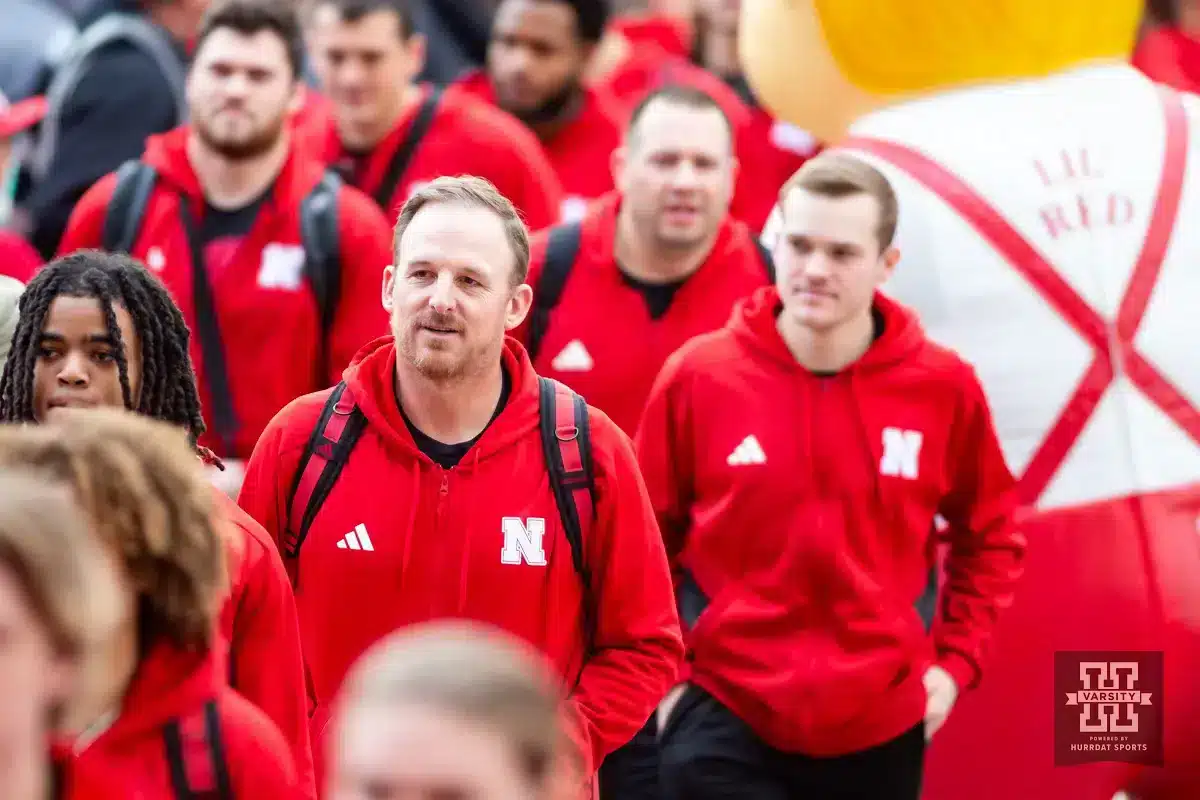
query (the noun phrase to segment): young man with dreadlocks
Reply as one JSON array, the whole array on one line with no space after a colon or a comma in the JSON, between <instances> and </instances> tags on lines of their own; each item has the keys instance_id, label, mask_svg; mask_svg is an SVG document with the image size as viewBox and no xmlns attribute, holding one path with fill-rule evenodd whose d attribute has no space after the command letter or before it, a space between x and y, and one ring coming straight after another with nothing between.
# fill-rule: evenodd
<instances>
[{"instance_id":1,"label":"young man with dreadlocks","mask_svg":"<svg viewBox=\"0 0 1200 800\"><path fill-rule=\"evenodd\" d=\"M52 261L30 282L23 295L11 352L0 381L0 422L43 422L60 408L103 406L123 407L185 429L194 445L205 429L189 353L189 329L163 284L150 271L128 256L85 250ZM217 507L224 512L231 587L220 617L222 638L229 646L231 684L275 721L291 745L297 768L306 786L312 786L312 760L307 729L307 702L295 609L289 582L274 544L263 528L221 492L215 491ZM207 462L219 464L210 452L196 446Z\"/></svg>"}]
</instances>

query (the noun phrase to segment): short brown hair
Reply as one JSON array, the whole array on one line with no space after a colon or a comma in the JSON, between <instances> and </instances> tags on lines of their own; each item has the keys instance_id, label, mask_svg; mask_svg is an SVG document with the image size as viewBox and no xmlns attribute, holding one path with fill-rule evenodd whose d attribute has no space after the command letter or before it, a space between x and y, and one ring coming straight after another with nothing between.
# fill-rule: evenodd
<instances>
[{"instance_id":1,"label":"short brown hair","mask_svg":"<svg viewBox=\"0 0 1200 800\"><path fill-rule=\"evenodd\" d=\"M371 647L350 670L339 702L345 712L357 708L381 708L409 703L443 710L502 734L512 745L520 770L531 785L542 786L562 763L561 757L573 754L563 715L564 692L537 655L507 634L483 625L455 621L427 623L400 630Z\"/></svg>"},{"instance_id":2,"label":"short brown hair","mask_svg":"<svg viewBox=\"0 0 1200 800\"><path fill-rule=\"evenodd\" d=\"M864 161L842 152L827 151L805 162L783 186L777 199L781 210L787 197L793 190L801 189L816 195L833 198L841 198L861 194L868 195L876 200L879 211L877 237L881 250L890 247L894 240L898 218L898 202L894 189L882 172Z\"/></svg>"},{"instance_id":3,"label":"short brown hair","mask_svg":"<svg viewBox=\"0 0 1200 800\"><path fill-rule=\"evenodd\" d=\"M180 647L200 650L210 648L225 584L224 544L216 525L212 488L182 429L120 409L100 408L69 412L44 425L0 428L0 465L28 468L70 487L103 544L117 552L138 595L138 638L144 650L165 639Z\"/></svg>"},{"instance_id":4,"label":"short brown hair","mask_svg":"<svg viewBox=\"0 0 1200 800\"><path fill-rule=\"evenodd\" d=\"M279 38L284 45L294 80L300 78L304 74L306 59L301 20L294 0L216 0L208 9L203 19L192 52L198 52L207 38L217 30L227 29L244 36L253 36L263 31L270 32Z\"/></svg>"},{"instance_id":5,"label":"short brown hair","mask_svg":"<svg viewBox=\"0 0 1200 800\"><path fill-rule=\"evenodd\" d=\"M111 568L89 527L87 519L66 487L50 484L33 473L13 468L0 468L0 566L12 575L38 621L46 630L56 655L79 660L111 633L118 601L116 580Z\"/></svg>"},{"instance_id":6,"label":"short brown hair","mask_svg":"<svg viewBox=\"0 0 1200 800\"><path fill-rule=\"evenodd\" d=\"M460 204L489 210L498 216L503 224L514 260L512 285L517 286L525 281L528 273L530 257L529 232L517 209L494 185L485 179L474 176L443 176L421 187L403 204L394 228L393 245L393 259L398 260L400 245L404 233L417 213L428 204Z\"/></svg>"}]
</instances>

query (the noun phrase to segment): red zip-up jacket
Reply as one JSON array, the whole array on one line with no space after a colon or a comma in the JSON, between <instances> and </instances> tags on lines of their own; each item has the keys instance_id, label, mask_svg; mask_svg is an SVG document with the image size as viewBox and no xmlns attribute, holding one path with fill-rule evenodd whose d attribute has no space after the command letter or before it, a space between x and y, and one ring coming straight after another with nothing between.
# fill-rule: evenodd
<instances>
[{"instance_id":1,"label":"red zip-up jacket","mask_svg":"<svg viewBox=\"0 0 1200 800\"><path fill-rule=\"evenodd\" d=\"M538 230L558 221L563 194L557 175L536 137L522 123L504 112L461 91L452 89L443 93L428 129L413 152L407 168L401 175L385 214L388 219L395 219L403 203L418 189L439 176L467 174L485 178L516 206L530 230ZM397 150L408 137L413 122L420 108L419 102L372 151L357 173L354 184L364 192L374 197ZM331 118L326 129L324 159L331 165L353 156L346 153L338 136L335 121ZM422 87L422 101L429 95L430 87Z\"/></svg>"},{"instance_id":2,"label":"red zip-up jacket","mask_svg":"<svg viewBox=\"0 0 1200 800\"><path fill-rule=\"evenodd\" d=\"M374 641L403 626L440 618L469 618L496 625L538 647L571 686L593 767L641 728L677 676L682 647L665 553L629 439L601 412L591 410L591 444L596 490L596 518L585 539L594 596L599 598L594 652L585 660L580 615L582 593L544 465L539 427L537 378L521 345L508 338L502 360L513 384L507 405L458 466L446 471L418 450L403 418L394 391L396 348L387 336L363 350L344 376L368 422L363 435L312 525L300 553L296 596L305 656L317 705L313 720L313 752L321 762L321 734L329 717L329 707L349 667ZM288 495L300 458L329 392L299 398L282 411L265 432L248 465L239 503L278 540L284 532ZM541 527L546 566L503 562L501 554L513 525ZM349 534L362 543L364 529L371 549L339 547Z\"/></svg>"},{"instance_id":3,"label":"red zip-up jacket","mask_svg":"<svg viewBox=\"0 0 1200 800\"><path fill-rule=\"evenodd\" d=\"M573 220L579 218L590 201L614 189L610 158L613 151L620 146L623 135L624 115L619 105L605 88L588 87L579 112L553 136L540 142L556 174L564 195L559 219ZM490 105L496 105L495 94L487 74L482 71L474 71L461 78L452 88L456 91L462 91Z\"/></svg>"},{"instance_id":4,"label":"red zip-up jacket","mask_svg":"<svg viewBox=\"0 0 1200 800\"><path fill-rule=\"evenodd\" d=\"M536 354L535 367L540 374L559 380L581 394L632 437L651 387L665 360L691 337L723 327L737 302L769 282L766 267L747 226L728 218L722 222L708 257L677 291L664 316L653 318L643 293L624 278L613 255L621 196L615 192L599 200L582 221L580 248L569 279ZM529 284L536 288L544 266L548 233L532 239ZM516 332L517 339L527 342L529 317Z\"/></svg>"},{"instance_id":5,"label":"red zip-up jacket","mask_svg":"<svg viewBox=\"0 0 1200 800\"><path fill-rule=\"evenodd\" d=\"M167 754L163 728L174 719L180 721L193 788L211 784L213 761L205 747L209 739L192 735L202 733L204 706L215 700L221 749L233 797L299 800L306 796L299 784L289 749L278 730L260 710L225 684L216 653L188 653L160 643L142 659L116 719L92 741L82 736L69 751L60 745L54 749L63 800L111 800L115 798L137 798L141 800L176 800Z\"/></svg>"},{"instance_id":6,"label":"red zip-up jacket","mask_svg":"<svg viewBox=\"0 0 1200 800\"><path fill-rule=\"evenodd\" d=\"M221 610L220 627L224 643L228 643L228 674L231 686L266 714L278 728L290 746L300 783L308 797L316 797L316 791L308 728L308 703L296 610L290 582L274 543L263 527L222 492L214 489L218 512L224 515L224 531L230 578L230 593Z\"/></svg>"},{"instance_id":7,"label":"red zip-up jacket","mask_svg":"<svg viewBox=\"0 0 1200 800\"><path fill-rule=\"evenodd\" d=\"M341 276L339 300L328 346L329 364L318 364L320 324L314 296L303 278L299 205L324 174L324 167L316 156L293 147L258 218L228 266L209 278L221 329L232 399L239 425L233 452L225 452L210 419L211 400L198 335L191 336L191 350L209 431L200 441L223 458L247 458L263 428L280 409L298 396L334 384L359 347L387 331L387 317L380 304L382 270L391 260L391 229L372 200L350 187L342 187L338 199ZM179 213L180 197L187 197L199 226L205 205L201 185L186 154L187 127L148 139L144 160L158 169L159 176L132 254L155 269L165 284L195 332L190 252ZM115 184L115 175L106 176L87 192L73 212L59 252L101 246L104 216Z\"/></svg>"},{"instance_id":8,"label":"red zip-up jacket","mask_svg":"<svg viewBox=\"0 0 1200 800\"><path fill-rule=\"evenodd\" d=\"M834 377L818 377L798 365L775 327L780 296L769 286L739 305L726 329L696 338L671 357L655 384L637 438L639 458L677 577L687 572L706 605L688 635L690 680L716 697L775 748L822 757L856 752L895 738L921 721L927 701L921 678L930 664L942 665L964 691L977 684L998 612L1009 604L1022 567L1025 542L1014 526L1015 494L980 384L971 368L955 354L928 341L912 313L879 294L875 306L885 319L883 333L859 361ZM947 521L950 546L940 612L930 635L914 606L926 585L934 554L933 530L937 514Z\"/></svg>"}]
</instances>

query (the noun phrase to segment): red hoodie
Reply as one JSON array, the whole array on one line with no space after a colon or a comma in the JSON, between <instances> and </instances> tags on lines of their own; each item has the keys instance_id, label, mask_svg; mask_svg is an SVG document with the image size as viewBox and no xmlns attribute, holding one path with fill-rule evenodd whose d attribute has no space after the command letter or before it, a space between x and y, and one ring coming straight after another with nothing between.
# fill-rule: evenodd
<instances>
[{"instance_id":1,"label":"red hoodie","mask_svg":"<svg viewBox=\"0 0 1200 800\"><path fill-rule=\"evenodd\" d=\"M368 420L367 428L313 523L300 553L296 595L305 655L318 708L313 718L314 752L320 760L320 735L329 717L329 707L349 667L369 645L397 628L438 618L469 618L497 625L538 647L572 686L579 675L573 695L594 766L639 730L676 678L682 649L665 553L629 440L601 412L591 411L591 440L597 498L595 522L586 534L594 597L601 598L594 651L583 665L583 643L579 612L582 594L545 468L540 444L537 378L522 348L509 338L502 357L513 386L506 406L457 468L444 470L417 449L394 396L396 348L388 336L363 349L344 377ZM284 530L286 501L300 457L329 392L299 398L282 411L265 432L249 464L239 503L279 539ZM502 563L504 521L544 520L547 567ZM339 549L338 542L359 526L366 528L373 550Z\"/></svg>"},{"instance_id":2,"label":"red hoodie","mask_svg":"<svg viewBox=\"0 0 1200 800\"><path fill-rule=\"evenodd\" d=\"M694 339L669 359L654 388L637 439L640 461L676 574L687 572L708 602L688 636L691 680L725 704L774 748L827 757L860 751L898 736L922 720L926 702L922 673L934 662L944 667L964 690L977 684L998 611L1009 604L1022 564L1025 540L1014 528L1015 493L980 385L971 368L952 352L927 341L914 315L881 295L876 298L885 331L860 360L834 377L818 377L799 366L776 329L779 295L769 286L740 305L726 329ZM914 607L926 584L933 557L932 527L938 514L948 522L951 550L938 618L930 636Z\"/></svg>"},{"instance_id":3,"label":"red hoodie","mask_svg":"<svg viewBox=\"0 0 1200 800\"><path fill-rule=\"evenodd\" d=\"M620 106L605 89L588 88L579 113L550 138L540 142L558 177L564 196L560 219L578 219L590 201L614 189L610 157L622 141L624 116ZM476 71L463 78L453 87L495 106L495 95L486 72Z\"/></svg>"},{"instance_id":4,"label":"red hoodie","mask_svg":"<svg viewBox=\"0 0 1200 800\"><path fill-rule=\"evenodd\" d=\"M208 272L220 324L233 403L240 426L232 452L224 452L209 415L211 403L198 336L191 336L191 350L209 430L200 442L225 458L247 458L263 428L277 411L298 396L335 383L358 348L387 330L387 319L379 301L383 269L391 260L391 228L373 202L356 190L344 186L339 195L337 212L340 232L341 287L328 350L330 363L321 366L316 356L320 331L317 305L303 278L299 210L301 201L319 181L325 168L316 157L293 148L254 224L223 268ZM195 331L190 253L178 211L180 195L188 197L199 226L205 206L200 183L186 154L187 127L148 139L144 160L158 170L160 178L155 187L133 253L158 273ZM75 208L59 250L63 253L101 245L104 215L116 181L111 174L92 186Z\"/></svg>"},{"instance_id":5,"label":"red hoodie","mask_svg":"<svg viewBox=\"0 0 1200 800\"><path fill-rule=\"evenodd\" d=\"M461 91L452 90L442 93L428 130L419 143L393 192L386 214L388 219L395 219L401 206L417 189L442 175L473 175L487 179L516 206L530 229L537 230L558 221L562 200L562 191L556 174L536 137L520 122L504 112ZM374 197L397 150L406 139L420 107L419 103L413 106L388 135L357 163L355 155L347 152L339 139L335 121L331 118L326 128L323 157L328 164L349 164L355 176L354 185ZM422 87L422 100L428 95L429 87Z\"/></svg>"},{"instance_id":6,"label":"red hoodie","mask_svg":"<svg viewBox=\"0 0 1200 800\"><path fill-rule=\"evenodd\" d=\"M176 800L164 739L164 726L175 719L180 722L188 741L193 722L202 721L205 704L215 700L221 749L233 797L297 800L306 796L300 788L287 744L265 714L224 684L216 656L183 652L161 644L143 658L125 697L118 717L90 743L81 737L71 754L56 748L63 800L111 800L115 798L137 798L141 800ZM192 776L194 788L213 765L204 747L188 748L185 764L199 773Z\"/></svg>"},{"instance_id":7,"label":"red hoodie","mask_svg":"<svg viewBox=\"0 0 1200 800\"><path fill-rule=\"evenodd\" d=\"M608 415L630 436L635 431L652 384L667 357L692 337L724 326L736 302L770 281L753 237L743 224L729 219L723 221L707 259L679 288L663 316L652 317L645 295L625 278L616 263L614 251L620 196L614 192L599 201L582 222L579 256L537 352L535 366L539 373L567 384ZM536 288L544 266L547 233L533 238L529 283ZM515 334L524 342L528 335L528 320ZM613 328L613 319L621 320L619 330Z\"/></svg>"},{"instance_id":8,"label":"red hoodie","mask_svg":"<svg viewBox=\"0 0 1200 800\"><path fill-rule=\"evenodd\" d=\"M0 229L0 275L11 277L23 283L28 283L43 265L42 259L38 253L29 243L12 231Z\"/></svg>"},{"instance_id":9,"label":"red hoodie","mask_svg":"<svg viewBox=\"0 0 1200 800\"><path fill-rule=\"evenodd\" d=\"M229 557L230 593L220 615L220 630L229 648L228 676L233 687L268 716L289 743L299 779L309 797L316 796L308 728L308 701L305 683L298 625L291 585L273 541L260 525L221 491L214 490L218 509L226 516L225 535Z\"/></svg>"}]
</instances>

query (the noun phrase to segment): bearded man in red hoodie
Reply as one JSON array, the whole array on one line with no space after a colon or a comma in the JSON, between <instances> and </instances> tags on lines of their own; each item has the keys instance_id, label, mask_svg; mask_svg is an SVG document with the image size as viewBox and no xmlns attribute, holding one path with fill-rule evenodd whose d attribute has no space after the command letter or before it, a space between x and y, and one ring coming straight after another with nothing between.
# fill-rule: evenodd
<instances>
[{"instance_id":1,"label":"bearded man in red hoodie","mask_svg":"<svg viewBox=\"0 0 1200 800\"><path fill-rule=\"evenodd\" d=\"M878 292L900 258L892 243L897 221L897 200L885 177L871 165L831 152L806 163L780 193L784 229L774 252L778 282L740 303L726 329L695 338L670 358L656 382L637 435L639 456L672 562L681 617L688 626L689 673L660 708L661 781L667 799L840 797L849 800L918 800L926 740L940 729L960 693L977 685L998 612L1010 603L1026 545L1013 524L1017 498L980 383L969 364L926 338L915 315ZM929 596L940 516L949 550L937 615Z\"/></svg>"},{"instance_id":2,"label":"bearded man in red hoodie","mask_svg":"<svg viewBox=\"0 0 1200 800\"><path fill-rule=\"evenodd\" d=\"M396 226L393 264L385 268L381 299L391 315L392 334L363 349L336 389L307 396L290 404L268 426L250 459L239 503L278 540L294 578L303 646L317 708L313 718L314 754L322 755L321 735L333 700L351 664L374 642L398 628L438 618L467 618L498 626L538 647L570 691L570 715L589 775L605 756L638 731L675 679L682 649L665 553L629 440L612 421L562 385L538 378L523 347L505 334L520 325L530 307L528 232L511 203L482 178L438 178L406 202Z\"/></svg>"},{"instance_id":3,"label":"bearded man in red hoodie","mask_svg":"<svg viewBox=\"0 0 1200 800\"><path fill-rule=\"evenodd\" d=\"M128 252L150 267L167 286L193 332L191 353L202 395L207 430L201 443L222 458L227 469L216 477L230 495L236 495L244 462L269 419L295 397L333 384L359 347L386 331L386 317L378 302L378 281L389 252L390 226L371 199L327 175L319 158L292 142L287 117L302 101L303 42L297 12L291 0L219 0L204 18L187 81L190 124L149 140L144 156L94 185L75 207L60 252L91 248Z\"/></svg>"}]
</instances>

